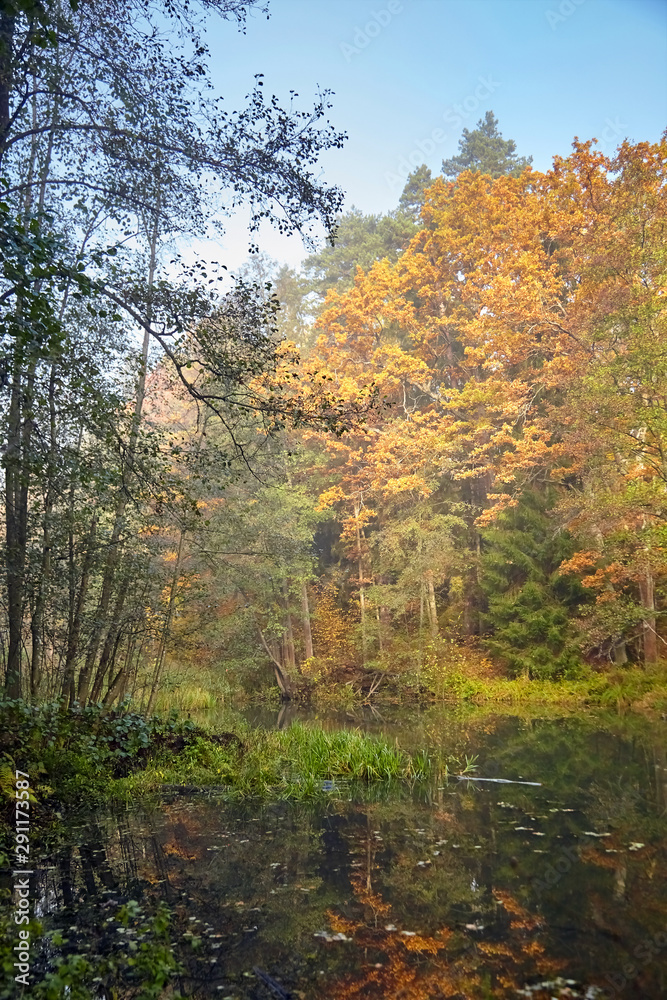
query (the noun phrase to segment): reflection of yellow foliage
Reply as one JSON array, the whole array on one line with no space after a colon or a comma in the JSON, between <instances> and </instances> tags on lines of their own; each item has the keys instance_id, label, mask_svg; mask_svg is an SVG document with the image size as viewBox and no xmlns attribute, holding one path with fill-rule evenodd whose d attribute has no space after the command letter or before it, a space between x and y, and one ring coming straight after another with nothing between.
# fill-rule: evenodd
<instances>
[{"instance_id":1,"label":"reflection of yellow foliage","mask_svg":"<svg viewBox=\"0 0 667 1000\"><path fill-rule=\"evenodd\" d=\"M331 923L334 930L353 938L358 946L363 949L382 952L384 961L364 966L360 975L347 976L332 984L327 994L334 1000L350 1000L355 997L372 998L376 1000L399 996L407 1000L428 1000L433 997L450 995L451 989L460 992L460 971L454 970L454 976L445 961L439 961L434 969L426 972L420 964L414 962L411 955L428 954L435 956L445 949L450 932L444 928L439 938L416 935L407 936L397 931L381 931L330 914ZM446 985L447 992L442 991Z\"/></svg>"},{"instance_id":2,"label":"reflection of yellow foliage","mask_svg":"<svg viewBox=\"0 0 667 1000\"><path fill-rule=\"evenodd\" d=\"M351 876L351 881L355 895L363 905L370 906L375 914L386 914L390 912L391 908L390 904L384 902L379 894L371 890L365 883L365 876L358 872Z\"/></svg>"},{"instance_id":3,"label":"reflection of yellow foliage","mask_svg":"<svg viewBox=\"0 0 667 1000\"><path fill-rule=\"evenodd\" d=\"M581 850L581 860L586 863L592 863L599 867L615 870L623 867L626 863L622 856L606 854L601 853L598 849L592 848Z\"/></svg>"},{"instance_id":4,"label":"reflection of yellow foliage","mask_svg":"<svg viewBox=\"0 0 667 1000\"><path fill-rule=\"evenodd\" d=\"M432 814L434 815L434 819L443 822L450 823L454 824L458 826L458 824L455 824L455 817L450 813L440 810Z\"/></svg>"},{"instance_id":5,"label":"reflection of yellow foliage","mask_svg":"<svg viewBox=\"0 0 667 1000\"><path fill-rule=\"evenodd\" d=\"M502 941L477 941L468 948L450 928L442 927L431 936L400 929L383 930L377 927L377 917L380 913L385 919L392 909L378 893L370 890L362 873L356 873L352 878L353 894L366 911L366 919L354 920L329 912L328 916L333 930L352 939L367 961L362 967L341 977L329 985L326 995L333 1000L385 1000L399 997L403 1000L433 1000L455 996L467 1000L481 1000L491 995L509 1000L526 977L537 973L551 975L559 970L561 964L545 957L543 944L530 935L539 927L541 922L533 917L507 892L495 889L494 898L512 917L510 937ZM489 994L489 977L493 993Z\"/></svg>"},{"instance_id":6,"label":"reflection of yellow foliage","mask_svg":"<svg viewBox=\"0 0 667 1000\"><path fill-rule=\"evenodd\" d=\"M499 956L511 958L513 954L511 947L507 944L503 942L479 942L478 949L482 954L495 957Z\"/></svg>"},{"instance_id":7,"label":"reflection of yellow foliage","mask_svg":"<svg viewBox=\"0 0 667 1000\"><path fill-rule=\"evenodd\" d=\"M509 893L494 889L493 892L494 897L504 908L509 913L515 918L510 922L513 928L519 928L528 930L532 930L540 926L540 921L529 914Z\"/></svg>"},{"instance_id":8,"label":"reflection of yellow foliage","mask_svg":"<svg viewBox=\"0 0 667 1000\"><path fill-rule=\"evenodd\" d=\"M175 856L185 860L193 861L198 859L200 855L190 853L176 844L166 844L164 847L164 854L168 856Z\"/></svg>"}]
</instances>

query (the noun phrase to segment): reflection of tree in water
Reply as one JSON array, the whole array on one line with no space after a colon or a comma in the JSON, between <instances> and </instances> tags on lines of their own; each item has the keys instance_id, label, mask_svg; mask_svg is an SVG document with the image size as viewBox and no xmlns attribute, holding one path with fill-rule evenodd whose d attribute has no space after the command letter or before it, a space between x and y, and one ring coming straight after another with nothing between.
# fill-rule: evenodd
<instances>
[{"instance_id":1,"label":"reflection of tree in water","mask_svg":"<svg viewBox=\"0 0 667 1000\"><path fill-rule=\"evenodd\" d=\"M173 911L172 940L186 971L175 985L185 995L206 998L229 995L266 1000L268 987L246 974L256 964L297 994L334 1000L390 1000L510 998L526 984L562 973L606 985L605 974L617 974L639 944L667 926L667 860L664 838L664 744L627 720L610 721L605 734L594 731L598 722L536 720L530 725L504 720L495 728L487 719L481 743L463 746L483 752L481 774L489 774L485 764L498 762L497 776L543 779L542 789L457 782L377 797L378 801L232 807L220 802L177 798L150 814L140 809L71 831L71 840L41 883L42 917L65 930L74 950L106 948L102 923L124 899L138 899L149 913L165 898ZM618 991L618 998L667 996L660 978L665 948ZM550 887L544 873L564 856L564 847L570 851L567 871ZM557 987L533 992L533 1000L564 995ZM325 927L352 940L328 941L318 934ZM584 837L585 830L609 831L609 837ZM631 840L645 844L641 850L628 851ZM189 944L193 936L201 939L196 951Z\"/></svg>"},{"instance_id":2,"label":"reflection of tree in water","mask_svg":"<svg viewBox=\"0 0 667 1000\"><path fill-rule=\"evenodd\" d=\"M403 1000L433 1000L456 997L477 1000L488 996L491 988L495 997L511 997L528 976L553 975L560 964L546 957L544 944L540 941L540 922L525 911L510 894L495 891L496 921L502 933L502 939L473 942L445 925L428 936L403 929L392 923L392 907L376 892L369 889L366 873L359 873L352 878L353 893L364 911L361 919L349 919L332 912L328 913L332 930L351 939L363 960L353 972L339 976L327 986L327 996L334 1000L351 1000L355 997ZM378 917L382 918L384 926L378 926Z\"/></svg>"},{"instance_id":3,"label":"reflection of tree in water","mask_svg":"<svg viewBox=\"0 0 667 1000\"><path fill-rule=\"evenodd\" d=\"M136 950L140 945L155 956L168 953L169 945L164 932L153 920L159 909L159 896L140 875L138 859L145 853L132 832L126 814L100 821L92 819L70 830L71 842L58 851L50 864L44 864L35 875L34 914L44 925L47 932L59 932L56 945L50 936L36 936L31 972L33 984L44 986L44 976L55 974L57 963L74 961L78 974L96 977L95 995L101 997L124 997L128 1000L141 992L141 974L134 966ZM59 987L51 982L49 996L55 996ZM66 988L79 997L78 987ZM87 966L88 972L79 964L82 960Z\"/></svg>"},{"instance_id":4,"label":"reflection of tree in water","mask_svg":"<svg viewBox=\"0 0 667 1000\"><path fill-rule=\"evenodd\" d=\"M440 834L459 836L465 832L451 798L448 812L441 796L436 795L430 811L420 817L429 827L414 831L415 812L408 803L375 804L348 816L347 836L351 858L349 875L354 902L327 911L332 933L351 939L353 950L344 963L336 952L334 979L327 984L326 995L334 1000L359 997L416 1000L441 997L483 998L492 987L494 996L507 996L529 976L552 974L560 964L546 957L539 919L529 914L510 893L494 888L490 868L481 856L474 867L482 882L477 884L463 858L455 855L439 856L437 866L425 859L424 846ZM464 934L453 911L483 914L484 941L478 932ZM332 944L327 947L348 949L350 945ZM420 926L432 928L425 932L412 929Z\"/></svg>"},{"instance_id":5,"label":"reflection of tree in water","mask_svg":"<svg viewBox=\"0 0 667 1000\"><path fill-rule=\"evenodd\" d=\"M60 850L55 859L55 864L45 869L42 876L36 912L38 916L53 914L68 919L74 912L78 915L86 911L95 912L101 897L113 897L117 899L139 898L145 885L139 876L137 859L140 854L125 816L121 815L103 825L91 819L82 827L76 840Z\"/></svg>"}]
</instances>

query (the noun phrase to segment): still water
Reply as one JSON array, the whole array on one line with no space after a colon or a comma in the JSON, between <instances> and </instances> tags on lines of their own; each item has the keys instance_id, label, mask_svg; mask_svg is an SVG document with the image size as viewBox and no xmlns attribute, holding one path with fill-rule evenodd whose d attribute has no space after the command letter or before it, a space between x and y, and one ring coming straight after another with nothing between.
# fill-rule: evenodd
<instances>
[{"instance_id":1,"label":"still water","mask_svg":"<svg viewBox=\"0 0 667 1000\"><path fill-rule=\"evenodd\" d=\"M255 1000L289 996L303 1000L520 997L667 998L667 724L634 717L591 716L559 719L471 716L458 718L441 710L411 715L368 715L317 720L329 726L357 726L383 733L407 747L458 755L477 754L477 776L505 781L442 780L428 787L379 789L363 797L339 787L320 804L227 804L216 798L169 796L158 802L84 820L42 868L40 894L47 928L95 923L97 912L132 897L150 908L163 898L175 912L174 926L186 972L177 985L184 995ZM277 714L252 721L277 724Z\"/></svg>"}]
</instances>

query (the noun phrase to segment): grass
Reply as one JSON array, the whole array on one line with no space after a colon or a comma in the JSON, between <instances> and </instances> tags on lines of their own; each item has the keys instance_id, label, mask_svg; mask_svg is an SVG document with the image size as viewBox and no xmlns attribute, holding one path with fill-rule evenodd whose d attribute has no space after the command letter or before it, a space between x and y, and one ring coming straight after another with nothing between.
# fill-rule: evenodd
<instances>
[{"instance_id":1,"label":"grass","mask_svg":"<svg viewBox=\"0 0 667 1000\"><path fill-rule=\"evenodd\" d=\"M180 713L215 709L219 703L218 697L210 690L197 685L186 685L178 687L172 691L160 691L156 699L156 712L160 714L169 711L172 707L177 709Z\"/></svg>"},{"instance_id":2,"label":"grass","mask_svg":"<svg viewBox=\"0 0 667 1000\"><path fill-rule=\"evenodd\" d=\"M554 680L511 678L501 675L497 669L484 670L486 661L468 656L440 660L419 673L415 672L388 679L371 701L378 706L385 704L406 705L430 703L451 705L521 709L527 711L548 708L558 711L574 712L596 707L620 711L632 710L652 715L667 713L667 661L645 667L615 667L599 673L585 667L579 677ZM357 708L365 702L362 695L355 691L351 700L351 686L330 684L322 696L315 690L310 700L319 710L327 711Z\"/></svg>"},{"instance_id":3,"label":"grass","mask_svg":"<svg viewBox=\"0 0 667 1000\"><path fill-rule=\"evenodd\" d=\"M665 713L667 709L667 659L647 666L631 665L620 667L610 665L596 671L589 667L582 667L577 677L547 680L506 677L501 669L480 652L439 638L430 643L424 651L424 660L420 670L413 667L387 680L374 700L419 701L429 700L437 703L537 707L550 707L574 710L591 707L630 709L652 713Z\"/></svg>"},{"instance_id":4,"label":"grass","mask_svg":"<svg viewBox=\"0 0 667 1000\"><path fill-rule=\"evenodd\" d=\"M156 698L155 707L156 714L167 714L175 709L181 716L193 712L212 711L230 702L231 689L225 678L211 670L198 669L195 680L188 669L171 665L166 671ZM150 685L150 678L145 677L132 707L138 710L142 699L147 699L147 690Z\"/></svg>"},{"instance_id":5,"label":"grass","mask_svg":"<svg viewBox=\"0 0 667 1000\"><path fill-rule=\"evenodd\" d=\"M225 718L229 731L215 733L189 720L179 720L173 712L168 718L146 718L134 712L105 712L98 707L70 711L57 703L39 706L10 701L0 702L0 806L14 800L14 769L30 773L31 815L34 833L52 828L84 803L89 808L115 801L128 801L171 784L220 789L227 798L308 799L366 794L371 785L386 790L400 782L407 790L414 781L446 774L448 766L460 768L458 761L431 759L424 754L411 756L407 751L359 731L325 731L315 726L296 724L285 730L252 729L229 713ZM11 847L13 833L7 816L0 809L0 852Z\"/></svg>"},{"instance_id":6,"label":"grass","mask_svg":"<svg viewBox=\"0 0 667 1000\"><path fill-rule=\"evenodd\" d=\"M384 741L357 731L329 731L301 724L294 724L289 729L279 731L247 730L239 734L243 745L219 746L200 736L176 758L163 754L150 762L148 768L116 783L116 793L126 797L157 790L163 785L224 786L224 793L231 798L258 797L288 799L305 799L326 795L335 795L344 789L347 797L351 785L372 782L411 781L430 777L436 770L436 763L424 755L412 756L405 751ZM448 765L459 767L458 761L437 764L438 773L444 774Z\"/></svg>"}]
</instances>

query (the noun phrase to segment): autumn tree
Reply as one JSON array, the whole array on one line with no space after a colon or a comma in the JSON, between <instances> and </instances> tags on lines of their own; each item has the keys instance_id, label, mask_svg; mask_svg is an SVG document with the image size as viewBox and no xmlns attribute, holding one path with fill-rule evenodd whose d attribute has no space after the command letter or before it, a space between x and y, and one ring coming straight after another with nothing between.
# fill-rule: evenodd
<instances>
[{"instance_id":1,"label":"autumn tree","mask_svg":"<svg viewBox=\"0 0 667 1000\"><path fill-rule=\"evenodd\" d=\"M573 591L581 584L598 599L594 611L582 592L581 650L606 652L627 642L649 662L657 656L663 557L664 453L663 352L664 330L664 140L656 144L622 145L614 158L603 157L591 143L575 143L571 157L557 160L549 173L462 171L453 186L438 178L428 190L421 215L424 225L395 263L377 263L348 290L330 295L318 323L322 330L317 349L333 379L348 392L374 378L386 406L364 436L328 446L333 484L325 495L328 503L348 508L351 557L361 505L368 515L361 535L378 533L377 547L359 545L359 586L374 583L384 554L380 538L397 538L399 505L385 501L390 491L415 490L405 509L442 496L467 514L465 590L470 621L478 616L485 528L494 532L494 545L519 551L504 514L533 492L555 498L544 511L541 539L572 537L573 552L562 551L562 573L535 534L534 571L551 591L561 636L548 655L557 658L567 646L575 657L569 626L578 606ZM498 580L498 601L506 584Z\"/></svg>"}]
</instances>

